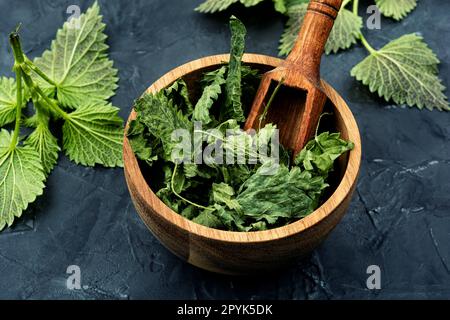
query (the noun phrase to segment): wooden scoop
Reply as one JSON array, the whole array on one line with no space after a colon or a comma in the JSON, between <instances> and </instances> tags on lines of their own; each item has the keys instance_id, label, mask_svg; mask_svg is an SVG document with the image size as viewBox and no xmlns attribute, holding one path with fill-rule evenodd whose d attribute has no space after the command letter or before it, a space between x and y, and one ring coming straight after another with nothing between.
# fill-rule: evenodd
<instances>
[{"instance_id":1,"label":"wooden scoop","mask_svg":"<svg viewBox=\"0 0 450 320\"><path fill-rule=\"evenodd\" d=\"M285 61L278 67L264 74L250 112L245 125L245 130L252 129L257 129L267 123L276 123L280 131L280 141L283 146L293 151L294 156L298 154L313 135L327 99L320 82L320 64L325 45L327 41L342 3L342 0L311 0L306 13L299 35L292 51ZM281 81L281 86L263 119L260 119L270 98Z\"/></svg>"}]
</instances>

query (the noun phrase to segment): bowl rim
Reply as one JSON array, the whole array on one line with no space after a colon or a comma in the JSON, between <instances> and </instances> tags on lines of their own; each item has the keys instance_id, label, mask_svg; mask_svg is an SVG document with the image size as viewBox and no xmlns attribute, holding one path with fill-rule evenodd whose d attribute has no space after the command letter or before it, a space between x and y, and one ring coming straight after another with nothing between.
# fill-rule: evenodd
<instances>
[{"instance_id":1,"label":"bowl rim","mask_svg":"<svg viewBox=\"0 0 450 320\"><path fill-rule=\"evenodd\" d=\"M309 215L293 223L276 228L262 231L242 232L219 230L200 225L183 217L164 204L156 195L147 183L140 169L137 159L132 150L126 134L129 122L137 117L133 106L127 121L124 137L123 152L125 173L129 173L133 168L133 174L125 174L127 181L128 189L130 189L130 183L141 186L147 186L147 191L137 187L136 190L145 202L145 206L153 207L149 200L149 196L156 199L160 207L165 208L162 213L152 208L152 211L167 222L173 224L189 234L193 233L199 237L223 242L236 243L254 243L267 242L289 237L309 229L328 217L344 201L355 185L358 177L361 160L361 139L357 123L350 109L341 96L326 82L322 79L322 85L327 94L340 102L339 109L335 108L339 113L344 122L348 132L349 140L353 142L355 147L349 154L347 167L341 181L334 192L322 205ZM204 57L184 64L166 73L151 85L145 92L157 92L173 83L177 79L199 69L211 67L222 64L229 60L229 53ZM242 62L247 63L266 66L276 66L281 64L283 60L270 56L245 53ZM143 215L138 209L138 213L145 222Z\"/></svg>"}]
</instances>

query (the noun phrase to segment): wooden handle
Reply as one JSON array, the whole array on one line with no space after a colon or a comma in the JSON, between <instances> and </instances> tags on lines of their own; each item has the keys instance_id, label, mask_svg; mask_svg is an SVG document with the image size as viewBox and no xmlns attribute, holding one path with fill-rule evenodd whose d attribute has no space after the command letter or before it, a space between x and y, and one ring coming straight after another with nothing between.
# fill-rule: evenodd
<instances>
[{"instance_id":1,"label":"wooden handle","mask_svg":"<svg viewBox=\"0 0 450 320\"><path fill-rule=\"evenodd\" d=\"M320 81L320 63L324 48L334 24L336 18L341 7L343 0L311 0L306 13L299 35L293 48L287 59L288 62L295 64L299 71L311 81L318 84Z\"/></svg>"}]
</instances>

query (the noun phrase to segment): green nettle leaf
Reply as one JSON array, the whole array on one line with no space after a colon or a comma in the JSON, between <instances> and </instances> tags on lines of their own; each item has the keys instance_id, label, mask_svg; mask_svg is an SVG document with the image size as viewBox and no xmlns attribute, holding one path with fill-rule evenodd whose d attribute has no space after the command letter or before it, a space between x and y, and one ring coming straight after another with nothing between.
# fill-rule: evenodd
<instances>
[{"instance_id":1,"label":"green nettle leaf","mask_svg":"<svg viewBox=\"0 0 450 320\"><path fill-rule=\"evenodd\" d=\"M171 86L165 89L167 97L173 101L177 105L182 107L183 112L189 115L192 114L194 108L190 100L188 88L186 83L183 79L179 79L179 80L174 82Z\"/></svg>"},{"instance_id":2,"label":"green nettle leaf","mask_svg":"<svg viewBox=\"0 0 450 320\"><path fill-rule=\"evenodd\" d=\"M281 13L286 14L289 8L293 6L305 3L309 3L310 0L273 0L275 10Z\"/></svg>"},{"instance_id":3,"label":"green nettle leaf","mask_svg":"<svg viewBox=\"0 0 450 320\"><path fill-rule=\"evenodd\" d=\"M152 156L152 149L149 142L145 136L145 127L140 121L134 120L130 122L127 134L129 140L133 151L140 160L147 161L150 165L152 161L157 160L157 156Z\"/></svg>"},{"instance_id":4,"label":"green nettle leaf","mask_svg":"<svg viewBox=\"0 0 450 320\"><path fill-rule=\"evenodd\" d=\"M106 51L108 47L105 41L107 37L103 32L105 25L99 12L99 5L96 3L78 18L65 23L62 29L58 30L56 38L52 43L51 50L45 51L42 57L35 59L35 64L51 79L56 83L56 88L50 85L39 77L34 75L34 80L50 94L56 94L58 101L64 106L70 108L77 108L83 105L91 105L101 103L112 97L117 86L117 70L113 68L113 62L109 60Z\"/></svg>"},{"instance_id":5,"label":"green nettle leaf","mask_svg":"<svg viewBox=\"0 0 450 320\"><path fill-rule=\"evenodd\" d=\"M20 217L22 213L37 197L43 193L45 176L39 157L39 154L29 146L17 146L11 151L9 147L11 143L12 137L5 129L0 132L0 231L7 226L11 226L15 217Z\"/></svg>"},{"instance_id":6,"label":"green nettle leaf","mask_svg":"<svg viewBox=\"0 0 450 320\"><path fill-rule=\"evenodd\" d=\"M63 126L63 148L71 160L78 164L89 166L100 164L106 167L114 167L123 165L122 152L122 145L123 135L122 120L117 114L120 109L107 105L85 105L67 115L66 121Z\"/></svg>"},{"instance_id":7,"label":"green nettle leaf","mask_svg":"<svg viewBox=\"0 0 450 320\"><path fill-rule=\"evenodd\" d=\"M184 209L180 214L185 218L191 220L195 218L197 216L198 212L198 208L197 208L192 205L190 205Z\"/></svg>"},{"instance_id":8,"label":"green nettle leaf","mask_svg":"<svg viewBox=\"0 0 450 320\"><path fill-rule=\"evenodd\" d=\"M352 12L342 7L335 21L335 23L325 47L326 54L335 53L342 49L347 49L357 42L358 37L362 27L362 18ZM295 43L306 13L308 5L307 2L289 7L287 13L289 17L285 30L281 38L279 50L280 50L279 55L286 55L290 53Z\"/></svg>"},{"instance_id":9,"label":"green nettle leaf","mask_svg":"<svg viewBox=\"0 0 450 320\"><path fill-rule=\"evenodd\" d=\"M288 55L292 49L298 36L299 31L304 19L307 10L308 4L299 4L288 8L287 14L289 18L287 22L286 27L283 33L280 41L279 52L280 55Z\"/></svg>"},{"instance_id":10,"label":"green nettle leaf","mask_svg":"<svg viewBox=\"0 0 450 320\"><path fill-rule=\"evenodd\" d=\"M284 0L286 8L287 8L304 3L308 3L311 1L309 0Z\"/></svg>"},{"instance_id":11,"label":"green nettle leaf","mask_svg":"<svg viewBox=\"0 0 450 320\"><path fill-rule=\"evenodd\" d=\"M274 4L274 6L275 10L279 12L285 14L287 10L287 8L285 0L273 0Z\"/></svg>"},{"instance_id":12,"label":"green nettle leaf","mask_svg":"<svg viewBox=\"0 0 450 320\"><path fill-rule=\"evenodd\" d=\"M89 166L101 164L107 167L122 166L123 121L118 116L118 109L106 103L117 87L117 73L107 55L106 36L103 32L105 26L102 22L97 2L80 17L64 24L63 28L58 31L49 51L44 52L43 56L31 62L22 51L18 30L13 31L9 37L16 61L14 65L16 79L0 77L0 127L16 121L15 131L11 133L5 130L0 131L0 230L12 224L15 217L20 217L23 211L43 192L45 181L57 162L60 149L57 139L52 133L50 127L50 120L64 120L63 131L63 147L69 158L77 163ZM35 113L28 118L21 110L32 96ZM24 142L19 136L23 125L33 129ZM187 103L186 98L187 88L181 86L174 91ZM23 92L18 102L17 95L20 84ZM76 109L70 113L65 112L63 108ZM19 113L22 119L16 119Z\"/></svg>"},{"instance_id":13,"label":"green nettle leaf","mask_svg":"<svg viewBox=\"0 0 450 320\"><path fill-rule=\"evenodd\" d=\"M295 164L308 171L315 171L317 174L326 178L333 167L334 161L346 152L352 150L354 147L354 143L346 141L340 138L340 133L334 133L324 132L312 140L307 143L307 144L295 159Z\"/></svg>"},{"instance_id":14,"label":"green nettle leaf","mask_svg":"<svg viewBox=\"0 0 450 320\"><path fill-rule=\"evenodd\" d=\"M355 14L351 11L343 8L340 11L335 21L335 23L325 47L326 54L337 53L340 49L344 50L349 48L357 42L360 33L362 28L363 23L362 18Z\"/></svg>"},{"instance_id":15,"label":"green nettle leaf","mask_svg":"<svg viewBox=\"0 0 450 320\"><path fill-rule=\"evenodd\" d=\"M16 116L16 81L12 78L1 77L0 80L0 127L1 127L14 121ZM26 99L25 97L22 105L25 105Z\"/></svg>"},{"instance_id":16,"label":"green nettle leaf","mask_svg":"<svg viewBox=\"0 0 450 320\"><path fill-rule=\"evenodd\" d=\"M225 10L230 6L235 3L239 2L239 0L207 0L195 9L198 11L204 13L214 13L216 12Z\"/></svg>"},{"instance_id":17,"label":"green nettle leaf","mask_svg":"<svg viewBox=\"0 0 450 320\"><path fill-rule=\"evenodd\" d=\"M391 17L396 20L400 20L407 16L417 5L417 0L375 0L377 6L382 14L388 17Z\"/></svg>"},{"instance_id":18,"label":"green nettle leaf","mask_svg":"<svg viewBox=\"0 0 450 320\"><path fill-rule=\"evenodd\" d=\"M213 214L210 210L204 210L203 212L199 214L196 218L193 219L193 222L195 222L204 226L212 228L220 229L224 226L223 225L220 219Z\"/></svg>"},{"instance_id":19,"label":"green nettle leaf","mask_svg":"<svg viewBox=\"0 0 450 320\"><path fill-rule=\"evenodd\" d=\"M328 185L325 183L324 178L319 176L313 177L312 174L306 171L301 172L299 168L295 167L290 171L286 166L281 165L274 175L266 175L266 165L263 165L260 169L243 184L240 193L236 198L246 216L259 221L265 220L267 223L272 225L278 223L280 219L292 219L306 216L315 210L318 204L318 198L322 192Z\"/></svg>"},{"instance_id":20,"label":"green nettle leaf","mask_svg":"<svg viewBox=\"0 0 450 320\"><path fill-rule=\"evenodd\" d=\"M50 174L57 162L58 157L58 153L60 150L57 139L53 135L50 131L48 127L48 123L39 122L36 127L34 131L30 134L25 142L25 145L29 146L35 150L38 154L43 167L43 169L46 175Z\"/></svg>"},{"instance_id":21,"label":"green nettle leaf","mask_svg":"<svg viewBox=\"0 0 450 320\"><path fill-rule=\"evenodd\" d=\"M241 82L242 92L242 102L245 114L248 114L253 103L253 100L256 95L261 79L261 75L259 74L258 70L252 69L246 65L242 65L241 72L242 84Z\"/></svg>"},{"instance_id":22,"label":"green nettle leaf","mask_svg":"<svg viewBox=\"0 0 450 320\"><path fill-rule=\"evenodd\" d=\"M9 148L11 143L12 136L11 135L7 130L3 129L1 129L0 132L0 149L2 149Z\"/></svg>"},{"instance_id":23,"label":"green nettle leaf","mask_svg":"<svg viewBox=\"0 0 450 320\"><path fill-rule=\"evenodd\" d=\"M233 4L239 2L243 4L244 6L249 7L254 6L265 0L207 0L195 9L198 11L204 13L212 13L225 10Z\"/></svg>"},{"instance_id":24,"label":"green nettle leaf","mask_svg":"<svg viewBox=\"0 0 450 320\"><path fill-rule=\"evenodd\" d=\"M156 94L149 93L144 95L136 101L135 109L138 113L138 120L146 126L151 134L161 140L164 148L164 153L165 159L170 160L173 148L179 142L172 140L172 134L178 130L187 130L191 133L193 126L192 124L188 119L166 96L164 90Z\"/></svg>"},{"instance_id":25,"label":"green nettle leaf","mask_svg":"<svg viewBox=\"0 0 450 320\"><path fill-rule=\"evenodd\" d=\"M205 87L202 94L195 107L193 115L193 120L202 122L204 125L208 124L212 121L209 110L222 92L222 85L226 82L224 78L226 70L226 67L222 67L215 74L211 84Z\"/></svg>"},{"instance_id":26,"label":"green nettle leaf","mask_svg":"<svg viewBox=\"0 0 450 320\"><path fill-rule=\"evenodd\" d=\"M370 92L377 92L380 97L384 97L388 101L392 99L396 104L406 104L409 106L417 106L420 110L424 107L430 110L436 109L441 110L450 110L447 99L444 93L445 87L442 83L437 74L437 66L439 62L438 58L426 44L420 36L413 34L408 34L390 42L381 49L373 52L366 58L352 69L351 74L364 84L369 86Z\"/></svg>"},{"instance_id":27,"label":"green nettle leaf","mask_svg":"<svg viewBox=\"0 0 450 320\"><path fill-rule=\"evenodd\" d=\"M224 108L221 113L222 119L229 119L231 118L241 122L245 121L241 98L242 94L241 80L242 72L241 63L245 48L245 43L246 29L243 23L235 17L233 16L230 21L230 26L232 35L231 42L231 49L230 58L226 83L226 98Z\"/></svg>"},{"instance_id":28,"label":"green nettle leaf","mask_svg":"<svg viewBox=\"0 0 450 320\"><path fill-rule=\"evenodd\" d=\"M184 175L188 178L192 178L196 177L199 173L199 170L197 165L195 164L190 164L184 163L183 166Z\"/></svg>"},{"instance_id":29,"label":"green nettle leaf","mask_svg":"<svg viewBox=\"0 0 450 320\"><path fill-rule=\"evenodd\" d=\"M244 6L249 7L254 6L260 3L265 0L240 0L240 1Z\"/></svg>"},{"instance_id":30,"label":"green nettle leaf","mask_svg":"<svg viewBox=\"0 0 450 320\"><path fill-rule=\"evenodd\" d=\"M220 220L222 225L229 230L236 230L240 231L245 232L252 230L253 225L249 226L245 226L246 220L245 222L246 217L244 215L240 210L234 210L228 209L221 205L215 203L214 207L215 211L213 212ZM236 200L232 200L240 207L237 209L241 209L239 204ZM253 228L254 230L258 230L257 228Z\"/></svg>"},{"instance_id":31,"label":"green nettle leaf","mask_svg":"<svg viewBox=\"0 0 450 320\"><path fill-rule=\"evenodd\" d=\"M236 199L234 199L235 193L233 188L227 184L225 183L221 183L219 184L213 183L212 189L212 193L214 202L221 204L224 204L230 209L239 211L242 208Z\"/></svg>"}]
</instances>

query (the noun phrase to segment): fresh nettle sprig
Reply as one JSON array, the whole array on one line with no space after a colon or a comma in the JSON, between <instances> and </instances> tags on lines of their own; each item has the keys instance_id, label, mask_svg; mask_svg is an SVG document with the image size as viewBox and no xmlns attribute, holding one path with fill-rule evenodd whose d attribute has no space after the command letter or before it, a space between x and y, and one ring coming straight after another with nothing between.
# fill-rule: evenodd
<instances>
[{"instance_id":1,"label":"fresh nettle sprig","mask_svg":"<svg viewBox=\"0 0 450 320\"><path fill-rule=\"evenodd\" d=\"M108 99L112 97L117 86L117 70L113 68L113 63L107 56L106 36L103 32L105 26L102 22L98 4L95 4L76 20L78 28L73 27L73 21L66 22L51 45L51 50L44 52L43 56L32 61L23 52L19 35L19 28L10 34L9 38L14 56L14 67L15 79L0 78L0 128L13 122L14 126L12 133L3 128L0 132L0 231L6 226L11 226L15 217L20 217L29 204L42 194L45 187L45 181L57 162L59 150L58 139L53 135L50 125L62 123L62 148L70 159L76 163L87 166L102 165L106 167L123 166L122 153L123 121L118 115L118 109L108 104ZM24 111L29 99L32 103L34 114L27 118ZM33 129L32 133L22 138L21 130L24 125Z\"/></svg>"},{"instance_id":2,"label":"fresh nettle sprig","mask_svg":"<svg viewBox=\"0 0 450 320\"><path fill-rule=\"evenodd\" d=\"M438 65L440 61L419 35L413 33L405 35L390 42L380 49L373 48L362 33L363 21L359 13L359 0L344 0L325 48L326 54L336 53L341 50L348 49L359 41L368 50L369 56L355 66L351 71L351 75L369 87L371 92L375 92L387 101L392 101L399 105L406 105L413 107L449 111L450 109L447 97L444 93L445 87L438 75ZM286 28L280 40L280 55L288 55L295 42L308 6L309 0L272 0L276 11L283 13L288 17ZM375 4L384 16L398 21L406 17L417 5L417 0L375 0ZM211 13L227 9L231 4L239 2L248 7L254 6L264 0L207 0L197 8L197 11Z\"/></svg>"}]
</instances>

